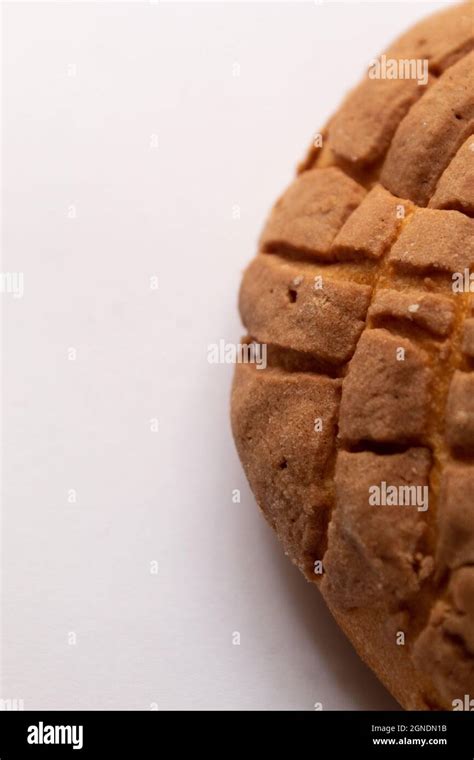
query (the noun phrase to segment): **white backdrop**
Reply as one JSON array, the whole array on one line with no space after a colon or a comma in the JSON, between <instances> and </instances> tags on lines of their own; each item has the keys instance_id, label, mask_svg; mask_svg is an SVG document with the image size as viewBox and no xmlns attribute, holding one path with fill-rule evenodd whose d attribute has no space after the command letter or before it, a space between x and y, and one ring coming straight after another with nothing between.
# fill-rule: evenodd
<instances>
[{"instance_id":1,"label":"white backdrop","mask_svg":"<svg viewBox=\"0 0 474 760\"><path fill-rule=\"evenodd\" d=\"M443 4L427 2L361 3L12 3L3 5L2 173L3 209L2 271L24 273L24 297L2 294L3 315L2 698L23 699L26 709L312 709L316 701L326 709L397 709L394 701L358 659L314 590L287 561L255 506L238 461L229 431L228 406L232 367L207 364L207 345L220 340L237 341L242 333L235 304L242 269L253 254L262 221L316 132L376 54L408 25ZM242 504L232 503L232 489L241 489ZM240 646L233 645L233 633L240 632Z\"/></svg>"}]
</instances>

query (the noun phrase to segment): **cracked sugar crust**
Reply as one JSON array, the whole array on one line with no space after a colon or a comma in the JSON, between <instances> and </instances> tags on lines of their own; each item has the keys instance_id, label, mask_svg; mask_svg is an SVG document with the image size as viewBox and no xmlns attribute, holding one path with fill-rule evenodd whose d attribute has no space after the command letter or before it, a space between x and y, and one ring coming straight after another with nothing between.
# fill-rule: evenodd
<instances>
[{"instance_id":1,"label":"cracked sugar crust","mask_svg":"<svg viewBox=\"0 0 474 760\"><path fill-rule=\"evenodd\" d=\"M474 86L474 7L468 2L432 16L413 27L386 51L387 58L428 58L429 76L425 87L414 81L364 78L322 130L323 146L309 151L294 180L275 205L261 236L259 252L244 274L238 303L248 339L268 344L267 369L237 364L232 394L232 426L237 449L257 502L291 559L321 591L331 611L359 653L404 707L412 709L452 709L452 701L474 690L474 312L466 271L474 270ZM375 505L369 501L370 488L384 484L421 498L419 505ZM453 275L468 283L468 288L453 288ZM405 646L397 645L396 635L405 634Z\"/></svg>"},{"instance_id":2,"label":"cracked sugar crust","mask_svg":"<svg viewBox=\"0 0 474 760\"><path fill-rule=\"evenodd\" d=\"M474 217L474 136L469 136L457 153L440 178L435 192L428 205L432 208L457 210Z\"/></svg>"},{"instance_id":3,"label":"cracked sugar crust","mask_svg":"<svg viewBox=\"0 0 474 760\"><path fill-rule=\"evenodd\" d=\"M339 606L349 609L376 603L382 593L396 607L398 602L416 593L433 568L433 558L423 552L423 539L429 528L420 511L402 506L389 507L381 505L375 509L368 501L369 489L375 484L386 482L395 487L427 487L431 463L431 454L428 449L412 448L403 453L385 456L366 451L357 453L341 451L337 459L335 474L335 501L333 515L329 528L329 547L324 559L325 573L321 586L324 593ZM358 567L358 572L354 573L351 567Z\"/></svg>"}]
</instances>

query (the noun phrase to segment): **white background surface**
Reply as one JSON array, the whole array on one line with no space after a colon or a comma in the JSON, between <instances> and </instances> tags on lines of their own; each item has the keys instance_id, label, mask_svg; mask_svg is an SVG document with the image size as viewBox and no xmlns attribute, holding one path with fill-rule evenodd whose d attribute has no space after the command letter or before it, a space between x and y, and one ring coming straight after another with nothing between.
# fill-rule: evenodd
<instances>
[{"instance_id":1,"label":"white background surface","mask_svg":"<svg viewBox=\"0 0 474 760\"><path fill-rule=\"evenodd\" d=\"M289 180L311 139L376 54L410 24L441 5L433 3L104 3L87 3L11 3L3 6L3 272L24 272L24 298L3 295L3 329L2 697L23 699L26 709L149 709L154 702L161 709L312 709L316 701L326 709L396 709L395 703L356 656L314 590L287 561L256 508L240 468L229 431L228 406L232 367L207 364L208 343L238 340L242 332L235 302L242 268L252 255L265 213ZM232 489L241 488L242 504L232 503ZM77 503L68 503L69 489L77 490ZM150 432L150 419L158 418L158 433ZM150 278L158 276L159 290L150 290ZM241 646L231 644L235 631L240 632ZM70 347L77 351L76 361L67 360ZM149 573L153 561L158 561L158 575Z\"/></svg>"}]
</instances>

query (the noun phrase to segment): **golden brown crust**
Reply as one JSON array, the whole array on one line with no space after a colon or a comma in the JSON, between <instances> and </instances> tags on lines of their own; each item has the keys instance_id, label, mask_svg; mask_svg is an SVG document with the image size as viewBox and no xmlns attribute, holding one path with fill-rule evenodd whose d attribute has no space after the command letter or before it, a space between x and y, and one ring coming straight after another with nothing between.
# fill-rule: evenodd
<instances>
[{"instance_id":1,"label":"golden brown crust","mask_svg":"<svg viewBox=\"0 0 474 760\"><path fill-rule=\"evenodd\" d=\"M387 154L381 174L381 181L388 190L397 195L408 198L420 206L426 206L435 191L439 179L467 137L472 134L474 126L474 105L472 94L474 87L474 51L461 59L445 72L435 84L427 90L419 100L409 111L398 127Z\"/></svg>"},{"instance_id":2,"label":"golden brown crust","mask_svg":"<svg viewBox=\"0 0 474 760\"><path fill-rule=\"evenodd\" d=\"M365 190L336 167L330 167L322 170L310 170L298 176L275 205L261 237L261 247L264 252L271 252L281 250L292 250L303 251L312 256L321 259L332 258L331 245L335 236L351 213L356 209L365 194Z\"/></svg>"},{"instance_id":3,"label":"golden brown crust","mask_svg":"<svg viewBox=\"0 0 474 760\"><path fill-rule=\"evenodd\" d=\"M474 137L470 136L461 147L440 178L435 192L428 205L432 208L457 210L474 217Z\"/></svg>"},{"instance_id":4,"label":"golden brown crust","mask_svg":"<svg viewBox=\"0 0 474 760\"><path fill-rule=\"evenodd\" d=\"M355 444L369 442L400 444L422 444L427 438L430 407L430 394L432 379L429 355L411 341L391 334L386 330L374 328L363 332L343 382L339 421L339 434L343 444Z\"/></svg>"},{"instance_id":5,"label":"golden brown crust","mask_svg":"<svg viewBox=\"0 0 474 760\"><path fill-rule=\"evenodd\" d=\"M309 354L330 365L339 365L347 362L353 352L364 327L370 296L370 286L331 278L331 273L316 266L294 262L282 261L276 257L262 255L255 258L244 274L240 297L240 309L242 320L249 334L258 341ZM316 287L317 277L321 278L321 288ZM308 331L308 324L312 324L312 329ZM331 340L326 339L331 334Z\"/></svg>"},{"instance_id":6,"label":"golden brown crust","mask_svg":"<svg viewBox=\"0 0 474 760\"><path fill-rule=\"evenodd\" d=\"M331 498L331 484L325 484L335 450L335 437L341 381L311 374L288 373L275 369L260 370L251 365L239 364L236 372L232 405L232 417L233 431L240 457L255 496L265 515L300 568L311 578L313 559L324 551ZM321 435L313 435L315 420L320 420Z\"/></svg>"},{"instance_id":7,"label":"golden brown crust","mask_svg":"<svg viewBox=\"0 0 474 760\"><path fill-rule=\"evenodd\" d=\"M293 561L319 587L335 617L360 654L404 707L415 709L451 709L453 700L474 692L474 316L471 294L453 287L453 277L474 268L473 163L474 100L473 5L464 3L423 21L396 41L386 53L394 58L427 57L431 74L426 85L404 79L366 79L349 95L323 132L324 147L311 149L295 181L275 205L261 238L261 249L244 274L240 296L241 317L250 337L268 345L268 369L241 364L236 369L232 397L232 425L238 452L259 505ZM387 483L399 494L417 496L416 504L385 501Z\"/></svg>"},{"instance_id":8,"label":"golden brown crust","mask_svg":"<svg viewBox=\"0 0 474 760\"><path fill-rule=\"evenodd\" d=\"M384 254L396 238L401 227L405 216L412 208L412 204L390 194L381 185L376 184L349 217L338 233L332 244L331 250L335 258L357 260L361 258L373 259L377 260Z\"/></svg>"},{"instance_id":9,"label":"golden brown crust","mask_svg":"<svg viewBox=\"0 0 474 760\"><path fill-rule=\"evenodd\" d=\"M393 328L395 332L401 332L403 323L419 328L436 337L442 338L448 336L454 325L455 309L450 299L442 295L428 293L412 289L402 292L387 288L377 290L372 300L368 313L373 326Z\"/></svg>"}]
</instances>

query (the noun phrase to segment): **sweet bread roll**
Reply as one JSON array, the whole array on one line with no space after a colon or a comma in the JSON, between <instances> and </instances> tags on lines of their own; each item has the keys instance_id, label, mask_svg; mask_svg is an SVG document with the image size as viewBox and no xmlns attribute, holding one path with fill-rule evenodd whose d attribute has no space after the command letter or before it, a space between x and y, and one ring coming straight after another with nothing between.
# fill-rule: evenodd
<instances>
[{"instance_id":1,"label":"sweet bread roll","mask_svg":"<svg viewBox=\"0 0 474 760\"><path fill-rule=\"evenodd\" d=\"M411 709L449 709L467 694L474 696L474 311L474 138L474 8L467 2L425 19L397 40L346 98L300 166L296 178L276 203L262 232L259 252L246 270L240 293L240 310L248 341L266 344L267 368L244 362L237 364L232 395L232 426L238 452L258 504L292 560L323 595L334 616L358 652L404 708Z\"/></svg>"}]
</instances>

